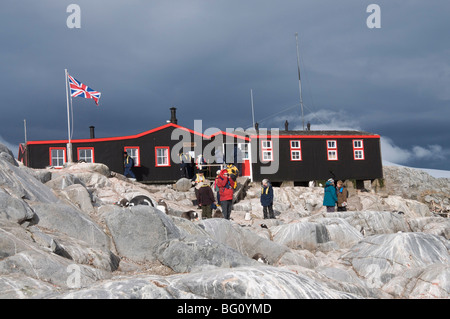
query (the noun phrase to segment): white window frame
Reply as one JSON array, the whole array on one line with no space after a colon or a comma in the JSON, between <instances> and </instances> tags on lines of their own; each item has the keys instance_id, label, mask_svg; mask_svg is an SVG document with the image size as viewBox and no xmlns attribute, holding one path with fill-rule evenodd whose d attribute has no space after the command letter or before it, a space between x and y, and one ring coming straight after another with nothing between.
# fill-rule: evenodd
<instances>
[{"instance_id":1,"label":"white window frame","mask_svg":"<svg viewBox=\"0 0 450 319\"><path fill-rule=\"evenodd\" d=\"M354 160L365 160L364 147L364 141L362 140L353 140L353 152Z\"/></svg>"},{"instance_id":2,"label":"white window frame","mask_svg":"<svg viewBox=\"0 0 450 319\"><path fill-rule=\"evenodd\" d=\"M300 140L291 140L290 143L290 157L291 161L302 161L301 142Z\"/></svg>"},{"instance_id":3,"label":"white window frame","mask_svg":"<svg viewBox=\"0 0 450 319\"><path fill-rule=\"evenodd\" d=\"M134 161L134 166L136 167L140 167L141 164L140 159L140 147L136 146L125 146L124 148L125 152L127 152Z\"/></svg>"},{"instance_id":4,"label":"white window frame","mask_svg":"<svg viewBox=\"0 0 450 319\"><path fill-rule=\"evenodd\" d=\"M337 140L328 140L326 141L327 151L327 160L330 161L337 161L338 159Z\"/></svg>"},{"instance_id":5,"label":"white window frame","mask_svg":"<svg viewBox=\"0 0 450 319\"><path fill-rule=\"evenodd\" d=\"M248 143L238 143L238 148L241 150L242 158L243 161L251 159L250 158L250 144Z\"/></svg>"},{"instance_id":6,"label":"white window frame","mask_svg":"<svg viewBox=\"0 0 450 319\"><path fill-rule=\"evenodd\" d=\"M78 157L79 162L81 160L85 161L87 163L94 163L94 149L91 147L85 148L81 147L77 149ZM83 157L81 154L82 151L86 152L90 152L90 155L88 156L85 154Z\"/></svg>"},{"instance_id":7,"label":"white window frame","mask_svg":"<svg viewBox=\"0 0 450 319\"><path fill-rule=\"evenodd\" d=\"M163 146L156 146L155 149L155 166L158 167L166 167L170 166L170 152L169 147ZM162 150L163 154L159 154ZM162 162L160 161L162 158Z\"/></svg>"},{"instance_id":8,"label":"white window frame","mask_svg":"<svg viewBox=\"0 0 450 319\"><path fill-rule=\"evenodd\" d=\"M271 140L262 140L261 143L261 148L262 162L268 162L273 161L273 145Z\"/></svg>"},{"instance_id":9,"label":"white window frame","mask_svg":"<svg viewBox=\"0 0 450 319\"><path fill-rule=\"evenodd\" d=\"M50 151L50 166L57 168L62 168L66 162L66 149L64 148L57 147L53 148L50 148L49 153ZM56 151L56 154L53 152ZM56 161L56 163L53 162ZM61 153L62 151L62 155Z\"/></svg>"}]
</instances>

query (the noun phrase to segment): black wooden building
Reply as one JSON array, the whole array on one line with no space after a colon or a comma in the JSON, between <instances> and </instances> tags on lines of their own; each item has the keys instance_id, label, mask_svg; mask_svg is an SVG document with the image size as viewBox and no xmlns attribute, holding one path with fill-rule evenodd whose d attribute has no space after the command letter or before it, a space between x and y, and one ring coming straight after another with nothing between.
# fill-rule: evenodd
<instances>
[{"instance_id":1,"label":"black wooden building","mask_svg":"<svg viewBox=\"0 0 450 319\"><path fill-rule=\"evenodd\" d=\"M199 154L203 155L208 164L202 168L209 170L212 177L223 161L228 163L235 162L241 170L243 176L247 176L255 182L267 178L273 182L291 181L298 184L331 178L344 180L349 179L358 181L373 180L383 177L379 135L360 131L318 131L308 130L304 131L280 130L271 130L253 129L245 131L221 131L208 135L188 129L177 124L175 108L171 108L171 122L145 132L130 136L103 138L96 138L91 126L91 138L72 140L72 162L81 161L106 164L112 171L123 173L123 151L128 152L135 160L134 171L138 181L147 182L172 182L180 179L180 151L190 153L194 166ZM18 158L31 168L62 167L67 161L67 140L53 140L49 141L28 141L26 145L21 145Z\"/></svg>"}]
</instances>

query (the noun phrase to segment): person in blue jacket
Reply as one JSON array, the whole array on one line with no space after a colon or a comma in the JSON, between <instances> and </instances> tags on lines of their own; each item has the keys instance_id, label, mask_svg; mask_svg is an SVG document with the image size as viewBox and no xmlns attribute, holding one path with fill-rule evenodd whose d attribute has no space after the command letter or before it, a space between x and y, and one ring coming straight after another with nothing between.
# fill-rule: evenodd
<instances>
[{"instance_id":1,"label":"person in blue jacket","mask_svg":"<svg viewBox=\"0 0 450 319\"><path fill-rule=\"evenodd\" d=\"M268 179L264 179L262 182L261 195L260 200L263 207L264 220L265 219L275 219L273 208L273 189L271 184Z\"/></svg>"},{"instance_id":2,"label":"person in blue jacket","mask_svg":"<svg viewBox=\"0 0 450 319\"><path fill-rule=\"evenodd\" d=\"M326 183L325 186L324 191L324 195L323 206L327 206L327 212L334 212L337 201L336 189L334 185L334 180L330 178Z\"/></svg>"}]
</instances>

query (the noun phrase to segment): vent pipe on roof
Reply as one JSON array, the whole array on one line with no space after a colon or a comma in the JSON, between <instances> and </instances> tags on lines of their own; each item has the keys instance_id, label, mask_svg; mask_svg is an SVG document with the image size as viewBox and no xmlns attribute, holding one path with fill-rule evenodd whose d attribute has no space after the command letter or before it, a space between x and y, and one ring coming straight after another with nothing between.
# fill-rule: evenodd
<instances>
[{"instance_id":1,"label":"vent pipe on roof","mask_svg":"<svg viewBox=\"0 0 450 319\"><path fill-rule=\"evenodd\" d=\"M91 139L95 139L95 127L93 126L88 127L90 128L90 137Z\"/></svg>"},{"instance_id":2,"label":"vent pipe on roof","mask_svg":"<svg viewBox=\"0 0 450 319\"><path fill-rule=\"evenodd\" d=\"M289 124L287 120L286 120L284 124L285 126L285 131L288 131L288 126Z\"/></svg>"},{"instance_id":3,"label":"vent pipe on roof","mask_svg":"<svg viewBox=\"0 0 450 319\"><path fill-rule=\"evenodd\" d=\"M170 123L177 124L176 112L176 108L175 107L171 107L173 108L170 108L171 112L171 116Z\"/></svg>"}]
</instances>

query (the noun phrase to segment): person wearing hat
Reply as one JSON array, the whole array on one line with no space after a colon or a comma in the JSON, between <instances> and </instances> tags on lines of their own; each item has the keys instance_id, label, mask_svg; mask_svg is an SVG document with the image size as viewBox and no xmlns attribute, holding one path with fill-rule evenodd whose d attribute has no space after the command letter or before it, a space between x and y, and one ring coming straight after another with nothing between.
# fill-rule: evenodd
<instances>
[{"instance_id":1,"label":"person wearing hat","mask_svg":"<svg viewBox=\"0 0 450 319\"><path fill-rule=\"evenodd\" d=\"M217 186L219 187L219 191L222 209L223 214L225 219L230 219L234 191L234 187L233 187L236 182L229 178L227 169L222 169L217 179Z\"/></svg>"},{"instance_id":2,"label":"person wearing hat","mask_svg":"<svg viewBox=\"0 0 450 319\"><path fill-rule=\"evenodd\" d=\"M208 181L203 181L205 182L200 183L200 187L198 191L197 199L198 203L202 210L202 219L208 218L212 218L212 206L215 202L214 194L213 193Z\"/></svg>"},{"instance_id":3,"label":"person wearing hat","mask_svg":"<svg viewBox=\"0 0 450 319\"><path fill-rule=\"evenodd\" d=\"M334 185L334 180L330 178L326 183L325 186L324 191L324 195L323 206L327 206L327 212L334 212L337 201L336 189Z\"/></svg>"}]
</instances>

